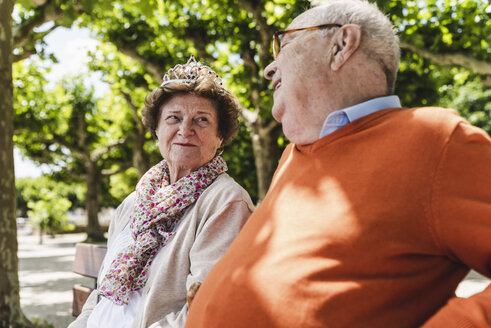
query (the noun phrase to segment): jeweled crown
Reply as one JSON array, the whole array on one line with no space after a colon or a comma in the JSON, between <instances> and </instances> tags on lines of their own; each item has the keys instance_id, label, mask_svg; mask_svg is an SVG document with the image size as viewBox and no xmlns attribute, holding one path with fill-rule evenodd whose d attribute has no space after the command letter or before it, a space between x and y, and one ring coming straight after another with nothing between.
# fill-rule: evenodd
<instances>
[{"instance_id":1,"label":"jeweled crown","mask_svg":"<svg viewBox=\"0 0 491 328\"><path fill-rule=\"evenodd\" d=\"M222 86L222 81L218 74L209 67L200 63L196 61L194 55L191 55L189 59L185 65L178 64L166 72L163 77L161 87L168 83L173 82L193 82L197 80L200 76L206 75L215 82L218 86Z\"/></svg>"}]
</instances>

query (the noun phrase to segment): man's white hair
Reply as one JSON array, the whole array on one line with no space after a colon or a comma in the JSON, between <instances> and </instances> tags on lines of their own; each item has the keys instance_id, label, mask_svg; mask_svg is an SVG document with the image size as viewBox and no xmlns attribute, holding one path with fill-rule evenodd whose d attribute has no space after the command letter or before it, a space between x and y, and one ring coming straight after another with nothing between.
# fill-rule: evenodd
<instances>
[{"instance_id":1,"label":"man's white hair","mask_svg":"<svg viewBox=\"0 0 491 328\"><path fill-rule=\"evenodd\" d=\"M387 16L382 13L376 5L364 0L331 0L327 1L318 2L315 9L321 16L321 21L318 23L335 23L343 25L352 24L360 26L362 33L360 48L368 57L380 63L384 71L387 81L387 89L388 93L393 93L399 65L400 53L399 40L394 27ZM327 30L326 33L332 33L335 31Z\"/></svg>"}]
</instances>

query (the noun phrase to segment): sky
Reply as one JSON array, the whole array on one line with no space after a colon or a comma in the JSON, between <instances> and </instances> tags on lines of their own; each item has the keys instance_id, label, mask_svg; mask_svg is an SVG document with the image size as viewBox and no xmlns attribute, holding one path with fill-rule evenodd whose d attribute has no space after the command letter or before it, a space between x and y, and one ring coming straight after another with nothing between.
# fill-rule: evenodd
<instances>
[{"instance_id":1,"label":"sky","mask_svg":"<svg viewBox=\"0 0 491 328\"><path fill-rule=\"evenodd\" d=\"M81 29L77 27L73 27L69 29L63 27L59 27L45 37L45 41L47 44L47 53L52 52L60 62L53 65L50 73L46 75L46 79L54 83L59 80L66 74L73 75L84 72L88 72L87 65L87 58L86 54L88 50L94 50L99 42L91 37L88 29ZM27 158L23 157L19 150L15 148L14 152L15 172L15 176L19 178L24 177L37 177L52 170L46 165L38 166ZM93 74L88 82L92 84L97 84L99 76Z\"/></svg>"}]
</instances>

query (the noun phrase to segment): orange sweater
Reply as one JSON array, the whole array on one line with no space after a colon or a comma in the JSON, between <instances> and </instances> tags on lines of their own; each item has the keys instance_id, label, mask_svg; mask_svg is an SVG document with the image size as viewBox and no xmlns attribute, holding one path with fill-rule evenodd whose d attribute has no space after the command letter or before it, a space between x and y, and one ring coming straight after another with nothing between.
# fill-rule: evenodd
<instances>
[{"instance_id":1,"label":"orange sweater","mask_svg":"<svg viewBox=\"0 0 491 328\"><path fill-rule=\"evenodd\" d=\"M191 307L187 327L410 327L420 326L426 322L427 327L491 327L491 288L468 299L452 299L456 287L471 267L491 278L491 140L485 132L468 124L451 110L439 108L417 108L413 109L386 109L360 119L308 146L289 145L283 155L266 197L250 218L228 251L206 278Z\"/></svg>"}]
</instances>

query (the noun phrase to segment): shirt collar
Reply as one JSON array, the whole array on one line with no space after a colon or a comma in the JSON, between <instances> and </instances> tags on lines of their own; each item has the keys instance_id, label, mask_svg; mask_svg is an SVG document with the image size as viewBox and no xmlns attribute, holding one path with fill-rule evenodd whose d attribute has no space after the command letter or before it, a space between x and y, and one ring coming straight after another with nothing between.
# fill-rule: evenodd
<instances>
[{"instance_id":1,"label":"shirt collar","mask_svg":"<svg viewBox=\"0 0 491 328\"><path fill-rule=\"evenodd\" d=\"M319 138L321 138L358 119L381 110L389 108L400 108L401 106L399 96L393 95L391 96L387 96L375 98L340 110L335 111L329 114L324 122Z\"/></svg>"},{"instance_id":2,"label":"shirt collar","mask_svg":"<svg viewBox=\"0 0 491 328\"><path fill-rule=\"evenodd\" d=\"M394 95L388 96L375 98L353 106L351 106L341 110L348 116L349 122L353 122L353 121L383 109L392 108L400 108L401 106L400 101L398 96Z\"/></svg>"}]
</instances>

